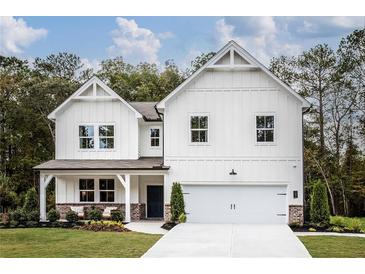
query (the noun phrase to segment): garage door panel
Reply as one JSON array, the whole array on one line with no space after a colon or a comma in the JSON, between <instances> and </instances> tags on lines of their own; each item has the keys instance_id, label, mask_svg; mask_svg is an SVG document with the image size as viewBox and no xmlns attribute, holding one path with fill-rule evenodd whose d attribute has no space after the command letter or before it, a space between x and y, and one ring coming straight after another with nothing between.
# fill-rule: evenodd
<instances>
[{"instance_id":1,"label":"garage door panel","mask_svg":"<svg viewBox=\"0 0 365 274\"><path fill-rule=\"evenodd\" d=\"M286 223L286 186L235 186L213 185L185 185L183 188L188 222L213 223L262 223L281 224Z\"/></svg>"}]
</instances>

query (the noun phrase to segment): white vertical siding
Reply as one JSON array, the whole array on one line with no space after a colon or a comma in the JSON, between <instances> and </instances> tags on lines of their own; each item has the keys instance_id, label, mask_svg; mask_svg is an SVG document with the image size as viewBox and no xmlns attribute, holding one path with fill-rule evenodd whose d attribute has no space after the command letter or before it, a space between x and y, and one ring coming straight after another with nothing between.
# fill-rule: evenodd
<instances>
[{"instance_id":1,"label":"white vertical siding","mask_svg":"<svg viewBox=\"0 0 365 274\"><path fill-rule=\"evenodd\" d=\"M139 127L139 153L140 157L161 157L162 155L163 133L163 129L162 122L140 122ZM150 129L152 128L159 128L160 130L160 146L158 147L151 147L150 136Z\"/></svg>"}]
</instances>

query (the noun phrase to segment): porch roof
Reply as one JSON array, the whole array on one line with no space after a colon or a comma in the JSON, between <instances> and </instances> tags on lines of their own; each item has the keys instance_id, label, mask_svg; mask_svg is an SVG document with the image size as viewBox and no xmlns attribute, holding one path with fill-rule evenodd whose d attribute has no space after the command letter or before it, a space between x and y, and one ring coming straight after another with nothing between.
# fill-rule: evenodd
<instances>
[{"instance_id":1,"label":"porch roof","mask_svg":"<svg viewBox=\"0 0 365 274\"><path fill-rule=\"evenodd\" d=\"M32 168L38 170L167 170L170 168L167 166L163 166L163 157L142 157L137 160L51 160L43 163Z\"/></svg>"}]
</instances>

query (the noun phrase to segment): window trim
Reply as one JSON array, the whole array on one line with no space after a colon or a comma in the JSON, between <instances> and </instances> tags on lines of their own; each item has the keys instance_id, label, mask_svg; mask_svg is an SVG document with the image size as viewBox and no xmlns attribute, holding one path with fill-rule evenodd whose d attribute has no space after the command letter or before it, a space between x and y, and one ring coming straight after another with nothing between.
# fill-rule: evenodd
<instances>
[{"instance_id":1,"label":"window trim","mask_svg":"<svg viewBox=\"0 0 365 274\"><path fill-rule=\"evenodd\" d=\"M206 146L211 144L210 131L211 124L210 113L204 112L195 112L193 113L189 113L188 118L188 128L189 128L188 132L188 136L189 142L188 140L189 145L196 146ZM192 138L191 134L192 130L205 130L203 129L192 129L191 126L191 117L193 117L194 116L198 116L202 117L203 116L207 116L208 120L207 135L208 141L206 142L192 142Z\"/></svg>"},{"instance_id":2,"label":"window trim","mask_svg":"<svg viewBox=\"0 0 365 274\"><path fill-rule=\"evenodd\" d=\"M116 180L113 178L107 178L102 177L98 178L98 190L99 196L98 194L99 202L102 203L115 203L116 197ZM101 190L100 187L100 180L113 180L114 188L113 190L108 190L110 189L105 190ZM111 201L101 201L101 196L101 192L113 192L114 194L114 201L110 202Z\"/></svg>"},{"instance_id":3,"label":"window trim","mask_svg":"<svg viewBox=\"0 0 365 274\"><path fill-rule=\"evenodd\" d=\"M149 126L147 133L148 140L149 144L148 145L150 149L161 149L162 130L162 128L163 127L155 125L157 126ZM151 129L158 129L159 131L159 137L151 137ZM157 139L159 139L159 146L152 146L151 143L152 138Z\"/></svg>"},{"instance_id":4,"label":"window trim","mask_svg":"<svg viewBox=\"0 0 365 274\"><path fill-rule=\"evenodd\" d=\"M115 122L110 122L94 123L87 122L83 123L78 123L77 128L78 147L78 151L81 152L96 152L100 151L104 152L105 151L112 152L116 151L117 138L116 135L116 126ZM99 126L113 126L114 128L114 137L113 135L114 141L114 148L100 148L100 144L99 142L100 138L99 133ZM80 145L80 138L82 138L79 134L79 127L82 126L93 126L94 128L94 138L93 136L94 142L94 148L81 148Z\"/></svg>"},{"instance_id":5,"label":"window trim","mask_svg":"<svg viewBox=\"0 0 365 274\"><path fill-rule=\"evenodd\" d=\"M254 115L253 119L254 121L254 141L255 145L260 146L276 146L277 144L277 135L278 125L278 121L277 117L276 112L268 111L270 112L255 112ZM257 139L257 132L258 128L257 127L256 120L258 116L273 116L274 118L274 126L272 130L273 130L273 142L258 142Z\"/></svg>"},{"instance_id":6,"label":"window trim","mask_svg":"<svg viewBox=\"0 0 365 274\"><path fill-rule=\"evenodd\" d=\"M96 178L88 177L79 177L78 180L78 195L79 203L83 203L86 204L91 203L95 203L97 202L97 198L96 193L97 193L96 184ZM93 190L89 189L81 190L80 187L80 180L93 180L94 184L94 188ZM92 192L94 192L94 201L81 201L80 197L81 191Z\"/></svg>"}]
</instances>

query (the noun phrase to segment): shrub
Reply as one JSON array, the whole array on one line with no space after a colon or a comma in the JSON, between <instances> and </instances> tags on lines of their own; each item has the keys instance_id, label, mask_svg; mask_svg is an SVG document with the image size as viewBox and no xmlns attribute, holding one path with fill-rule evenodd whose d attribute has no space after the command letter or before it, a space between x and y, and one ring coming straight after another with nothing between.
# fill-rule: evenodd
<instances>
[{"instance_id":1,"label":"shrub","mask_svg":"<svg viewBox=\"0 0 365 274\"><path fill-rule=\"evenodd\" d=\"M330 223L331 225L341 227L345 227L346 225L346 218L341 216L331 216L330 219Z\"/></svg>"},{"instance_id":2,"label":"shrub","mask_svg":"<svg viewBox=\"0 0 365 274\"><path fill-rule=\"evenodd\" d=\"M185 223L187 218L185 214L183 213L181 214L180 215L178 219L179 223Z\"/></svg>"},{"instance_id":3,"label":"shrub","mask_svg":"<svg viewBox=\"0 0 365 274\"><path fill-rule=\"evenodd\" d=\"M19 224L25 225L24 224L26 223L27 219L26 213L23 209L19 208L10 213L10 220Z\"/></svg>"},{"instance_id":4,"label":"shrub","mask_svg":"<svg viewBox=\"0 0 365 274\"><path fill-rule=\"evenodd\" d=\"M74 223L78 221L78 217L77 213L71 210L69 210L66 214L66 220L71 223Z\"/></svg>"},{"instance_id":5,"label":"shrub","mask_svg":"<svg viewBox=\"0 0 365 274\"><path fill-rule=\"evenodd\" d=\"M122 212L119 210L113 210L115 211L111 211L111 219L112 221L121 222L124 220L124 216Z\"/></svg>"},{"instance_id":6,"label":"shrub","mask_svg":"<svg viewBox=\"0 0 365 274\"><path fill-rule=\"evenodd\" d=\"M109 221L91 221L86 224L78 228L84 230L98 231L102 231L121 232L125 232L129 231L128 229L124 227L124 226L121 222Z\"/></svg>"},{"instance_id":7,"label":"shrub","mask_svg":"<svg viewBox=\"0 0 365 274\"><path fill-rule=\"evenodd\" d=\"M38 224L40 224L36 221L27 221L25 225L27 226L25 227L38 227Z\"/></svg>"},{"instance_id":8,"label":"shrub","mask_svg":"<svg viewBox=\"0 0 365 274\"><path fill-rule=\"evenodd\" d=\"M316 232L316 229L311 227L307 230L310 232Z\"/></svg>"},{"instance_id":9,"label":"shrub","mask_svg":"<svg viewBox=\"0 0 365 274\"><path fill-rule=\"evenodd\" d=\"M93 208L90 212L89 210L88 217L89 219L95 221L100 221L102 218L102 213L99 209L95 208Z\"/></svg>"},{"instance_id":10,"label":"shrub","mask_svg":"<svg viewBox=\"0 0 365 274\"><path fill-rule=\"evenodd\" d=\"M176 222L181 214L185 213L185 208L183 195L181 186L180 184L175 182L172 187L170 203L171 209L171 220Z\"/></svg>"},{"instance_id":11,"label":"shrub","mask_svg":"<svg viewBox=\"0 0 365 274\"><path fill-rule=\"evenodd\" d=\"M329 224L330 220L329 204L328 203L327 191L325 185L319 180L313 185L312 196L311 194L310 213L310 217L311 223L315 224L319 226L326 226Z\"/></svg>"},{"instance_id":12,"label":"shrub","mask_svg":"<svg viewBox=\"0 0 365 274\"><path fill-rule=\"evenodd\" d=\"M38 196L36 191L35 188L31 188L26 192L25 199L25 200L23 208L26 212L29 212L34 211L38 209Z\"/></svg>"},{"instance_id":13,"label":"shrub","mask_svg":"<svg viewBox=\"0 0 365 274\"><path fill-rule=\"evenodd\" d=\"M361 219L355 218L350 218L348 221L348 225L346 226L350 229L349 230L356 232L360 232L362 228L362 224L360 220Z\"/></svg>"},{"instance_id":14,"label":"shrub","mask_svg":"<svg viewBox=\"0 0 365 274\"><path fill-rule=\"evenodd\" d=\"M51 209L47 214L47 218L50 222L54 222L60 219L60 214L57 210L53 209Z\"/></svg>"},{"instance_id":15,"label":"shrub","mask_svg":"<svg viewBox=\"0 0 365 274\"><path fill-rule=\"evenodd\" d=\"M39 222L40 215L38 211L36 210L34 210L26 213L27 219L27 221L38 222Z\"/></svg>"},{"instance_id":16,"label":"shrub","mask_svg":"<svg viewBox=\"0 0 365 274\"><path fill-rule=\"evenodd\" d=\"M344 231L345 230L341 227L337 226L334 226L330 228L329 231L340 233Z\"/></svg>"}]
</instances>

